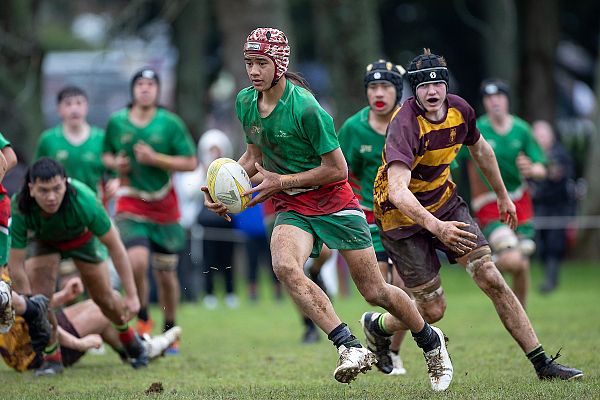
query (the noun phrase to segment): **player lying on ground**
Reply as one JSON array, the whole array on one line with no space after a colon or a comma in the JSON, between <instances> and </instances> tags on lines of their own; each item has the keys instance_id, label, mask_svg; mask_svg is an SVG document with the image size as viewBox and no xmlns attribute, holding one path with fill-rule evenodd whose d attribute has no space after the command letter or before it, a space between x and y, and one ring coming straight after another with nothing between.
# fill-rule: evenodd
<instances>
[{"instance_id":1,"label":"player lying on ground","mask_svg":"<svg viewBox=\"0 0 600 400\"><path fill-rule=\"evenodd\" d=\"M125 249L105 210L91 189L79 181L67 178L63 167L57 161L43 157L34 163L29 169L21 191L13 197L11 205L12 217L12 238L9 262L9 271L14 290L22 294L43 294L50 299L54 293L61 258L72 258L91 297L120 332L119 338L127 350L134 368L147 365L148 358L140 339L127 322L139 309L139 302L131 268ZM62 371L61 355L55 332L45 352L45 363L36 373L40 375L53 375ZM108 266L106 262L108 250L122 283L125 294L123 298L110 287ZM56 326L54 315L49 313L50 321Z\"/></svg>"},{"instance_id":2,"label":"player lying on ground","mask_svg":"<svg viewBox=\"0 0 600 400\"><path fill-rule=\"evenodd\" d=\"M58 334L63 365L68 367L77 362L90 348L99 348L104 341L112 347L123 361L128 361L128 354L118 338L119 333L113 326L110 321L93 301L89 299L64 308L56 314L58 325ZM43 362L43 347L35 349L32 345L34 341L31 337L31 325L26 329L23 319L17 319L9 332L0 336L0 351L7 365L20 372L30 369L37 369ZM177 326L164 333L153 337L145 336L142 342L149 359L158 358L174 342L180 338L181 328ZM72 278L65 287L54 295L51 303L52 307L57 307L76 298L83 291L83 286L79 278ZM19 299L28 300L23 296L15 294L14 300ZM50 326L46 320L48 327L47 338L50 334ZM42 296L34 296L31 300ZM44 311L44 320L46 315Z\"/></svg>"}]
</instances>

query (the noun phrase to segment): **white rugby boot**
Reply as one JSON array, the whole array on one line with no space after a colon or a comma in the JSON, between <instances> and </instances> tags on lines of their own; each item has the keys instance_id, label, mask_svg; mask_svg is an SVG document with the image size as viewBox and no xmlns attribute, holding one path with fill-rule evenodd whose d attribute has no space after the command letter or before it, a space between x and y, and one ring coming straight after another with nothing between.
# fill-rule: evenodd
<instances>
[{"instance_id":1,"label":"white rugby boot","mask_svg":"<svg viewBox=\"0 0 600 400\"><path fill-rule=\"evenodd\" d=\"M374 354L366 348L362 347L352 347L346 348L343 344L338 348L339 358L334 374L334 378L341 383L349 383L357 377L361 373L365 373L371 369L372 365L376 363L376 358Z\"/></svg>"}]
</instances>

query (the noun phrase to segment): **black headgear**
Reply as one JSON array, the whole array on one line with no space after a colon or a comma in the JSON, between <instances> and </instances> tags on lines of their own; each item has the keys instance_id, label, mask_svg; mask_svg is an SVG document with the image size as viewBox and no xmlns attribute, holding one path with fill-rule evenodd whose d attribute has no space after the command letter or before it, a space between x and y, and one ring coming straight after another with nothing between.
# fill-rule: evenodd
<instances>
[{"instance_id":1,"label":"black headgear","mask_svg":"<svg viewBox=\"0 0 600 400\"><path fill-rule=\"evenodd\" d=\"M419 86L423 84L438 82L444 82L448 88L449 84L449 75L446 62L444 58L440 56L431 53L429 49L424 49L424 53L414 58L410 64L408 70L408 79L414 94L416 95L416 91Z\"/></svg>"},{"instance_id":2,"label":"black headgear","mask_svg":"<svg viewBox=\"0 0 600 400\"><path fill-rule=\"evenodd\" d=\"M144 67L136 72L133 76L131 80L130 87L130 92L133 99L133 88L137 80L144 78L147 79L151 79L155 81L157 85L160 85L160 79L158 73L153 69L149 67Z\"/></svg>"},{"instance_id":3,"label":"black headgear","mask_svg":"<svg viewBox=\"0 0 600 400\"><path fill-rule=\"evenodd\" d=\"M487 95L491 95L501 93L510 98L510 87L506 82L499 79L487 79L482 82L481 87L481 94L483 98Z\"/></svg>"},{"instance_id":4,"label":"black headgear","mask_svg":"<svg viewBox=\"0 0 600 400\"><path fill-rule=\"evenodd\" d=\"M379 81L384 81L392 83L395 87L396 91L396 104L400 103L403 89L403 76L406 72L403 67L399 65L395 65L388 61L381 59L377 61L369 64L366 68L364 79L365 90L368 87L369 83Z\"/></svg>"}]
</instances>

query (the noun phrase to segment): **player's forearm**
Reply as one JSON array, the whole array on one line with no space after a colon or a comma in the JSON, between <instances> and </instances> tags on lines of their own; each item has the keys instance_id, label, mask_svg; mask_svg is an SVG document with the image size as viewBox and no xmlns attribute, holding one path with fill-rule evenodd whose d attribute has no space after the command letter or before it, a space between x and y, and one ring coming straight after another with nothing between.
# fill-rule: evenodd
<instances>
[{"instance_id":1,"label":"player's forearm","mask_svg":"<svg viewBox=\"0 0 600 400\"><path fill-rule=\"evenodd\" d=\"M502 179L501 175L495 155L491 147L485 142L484 144L471 151L472 158L479 168L484 176L487 180L498 197L499 198L508 197L507 191Z\"/></svg>"},{"instance_id":2,"label":"player's forearm","mask_svg":"<svg viewBox=\"0 0 600 400\"><path fill-rule=\"evenodd\" d=\"M197 158L194 156L189 157L183 156L174 156L158 153L154 156L154 166L158 168L169 171L177 171L179 172L192 171L196 168L197 164Z\"/></svg>"},{"instance_id":3,"label":"player's forearm","mask_svg":"<svg viewBox=\"0 0 600 400\"><path fill-rule=\"evenodd\" d=\"M7 167L7 171L13 168L17 163L18 162L16 154L12 148L12 147L7 146L2 149L2 154L4 157L6 161Z\"/></svg>"},{"instance_id":4,"label":"player's forearm","mask_svg":"<svg viewBox=\"0 0 600 400\"><path fill-rule=\"evenodd\" d=\"M316 168L298 173L285 175L281 175L281 188L284 189L317 186L325 185L330 183L337 182L347 179L347 167L345 163L344 164L334 165L326 165L322 164Z\"/></svg>"},{"instance_id":5,"label":"player's forearm","mask_svg":"<svg viewBox=\"0 0 600 400\"><path fill-rule=\"evenodd\" d=\"M67 294L64 289L53 294L53 295L50 301L49 307L52 308L56 308L60 307L68 302L72 300L72 297Z\"/></svg>"},{"instance_id":6,"label":"player's forearm","mask_svg":"<svg viewBox=\"0 0 600 400\"><path fill-rule=\"evenodd\" d=\"M124 247L121 244L121 249L114 251L110 252L113 263L121 281L121 283L126 295L129 297L137 296L137 288L136 288L131 265Z\"/></svg>"},{"instance_id":7,"label":"player's forearm","mask_svg":"<svg viewBox=\"0 0 600 400\"><path fill-rule=\"evenodd\" d=\"M60 345L63 347L73 349L77 351L86 351L87 349L83 347L85 347L82 339L78 338L66 331L61 327L57 326L58 337Z\"/></svg>"},{"instance_id":8,"label":"player's forearm","mask_svg":"<svg viewBox=\"0 0 600 400\"><path fill-rule=\"evenodd\" d=\"M546 178L547 173L546 167L541 163L533 163L531 166L530 174L529 179L538 180L542 180Z\"/></svg>"},{"instance_id":9,"label":"player's forearm","mask_svg":"<svg viewBox=\"0 0 600 400\"><path fill-rule=\"evenodd\" d=\"M27 275L24 268L24 258L19 263L19 260L13 260L11 254L11 259L8 265L9 270L9 274L11 278L12 284L12 288L16 291L21 294L28 295L32 295L31 289Z\"/></svg>"},{"instance_id":10,"label":"player's forearm","mask_svg":"<svg viewBox=\"0 0 600 400\"><path fill-rule=\"evenodd\" d=\"M437 234L439 221L437 218L423 207L411 191L406 186L401 188L390 188L390 194L389 192L390 201L404 214L410 218L416 223L434 234Z\"/></svg>"},{"instance_id":11,"label":"player's forearm","mask_svg":"<svg viewBox=\"0 0 600 400\"><path fill-rule=\"evenodd\" d=\"M116 230L113 225L106 234L100 237L100 241L107 247L110 256L121 281L124 290L127 296L137 296L137 291L130 262L125 248L120 239Z\"/></svg>"},{"instance_id":12,"label":"player's forearm","mask_svg":"<svg viewBox=\"0 0 600 400\"><path fill-rule=\"evenodd\" d=\"M257 178L257 182L254 181L255 177L258 173L255 163L262 164L262 158L260 153L251 152L248 148L247 151L239 158L238 162L246 172L251 178L253 184L258 184L258 181L262 181L262 177Z\"/></svg>"}]
</instances>

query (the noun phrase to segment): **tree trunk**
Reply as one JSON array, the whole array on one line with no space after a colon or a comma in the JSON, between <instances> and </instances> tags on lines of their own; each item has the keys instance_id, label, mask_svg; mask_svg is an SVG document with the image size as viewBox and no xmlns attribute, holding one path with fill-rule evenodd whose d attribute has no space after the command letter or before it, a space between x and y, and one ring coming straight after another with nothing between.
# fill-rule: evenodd
<instances>
[{"instance_id":1,"label":"tree trunk","mask_svg":"<svg viewBox=\"0 0 600 400\"><path fill-rule=\"evenodd\" d=\"M338 0L313 0L313 10L315 14L315 32L317 43L317 59L323 60L328 68L332 86L332 96L335 103L337 125L341 124L344 120L365 105L366 101L363 80L366 65L381 58L385 58L382 52L380 25L378 19L378 2L368 2L360 0L342 1Z\"/></svg>"},{"instance_id":2,"label":"tree trunk","mask_svg":"<svg viewBox=\"0 0 600 400\"><path fill-rule=\"evenodd\" d=\"M221 0L216 3L217 20L223 39L223 65L233 74L238 90L250 84L245 71L243 59L243 46L246 38L251 31L258 27L272 27L282 30L286 35L292 47L291 52L293 58L293 34L288 16L288 8L287 1L279 0Z\"/></svg>"},{"instance_id":3,"label":"tree trunk","mask_svg":"<svg viewBox=\"0 0 600 400\"><path fill-rule=\"evenodd\" d=\"M595 121L595 131L590 140L585 175L588 191L586 196L582 203L581 207L583 215L587 215L596 216L600 215L600 172L600 137L600 112L596 112ZM580 230L576 249L573 253L581 260L596 260L600 259L600 230L596 228ZM600 105L600 54L598 54L596 63L595 84L596 102ZM600 43L600 31L599 31L598 39Z\"/></svg>"},{"instance_id":4,"label":"tree trunk","mask_svg":"<svg viewBox=\"0 0 600 400\"><path fill-rule=\"evenodd\" d=\"M2 31L2 51L0 55L0 130L25 159L25 162L32 157L37 139L43 128L41 105L40 82L42 54L38 38L36 16L38 8L38 1L5 0L0 8L0 27Z\"/></svg>"},{"instance_id":5,"label":"tree trunk","mask_svg":"<svg viewBox=\"0 0 600 400\"><path fill-rule=\"evenodd\" d=\"M206 107L206 98L208 67L206 62L207 38L210 32L214 27L209 18L209 0L196 0L190 2L183 8L173 24L174 42L179 51L179 61L177 65L177 86L176 107L180 115L190 129L193 136L197 138L204 126L204 111Z\"/></svg>"},{"instance_id":6,"label":"tree trunk","mask_svg":"<svg viewBox=\"0 0 600 400\"><path fill-rule=\"evenodd\" d=\"M556 95L554 74L555 66L555 54L558 41L559 29L559 9L558 0L548 0L541 3L535 0L524 0L524 26L523 37L525 42L522 68L523 74L521 78L521 92L524 103L522 108L524 112L523 116L529 121L540 119L546 120L551 122L555 121L556 111Z\"/></svg>"}]
</instances>

